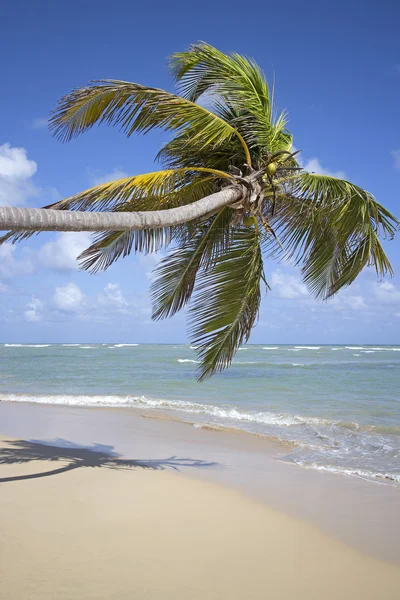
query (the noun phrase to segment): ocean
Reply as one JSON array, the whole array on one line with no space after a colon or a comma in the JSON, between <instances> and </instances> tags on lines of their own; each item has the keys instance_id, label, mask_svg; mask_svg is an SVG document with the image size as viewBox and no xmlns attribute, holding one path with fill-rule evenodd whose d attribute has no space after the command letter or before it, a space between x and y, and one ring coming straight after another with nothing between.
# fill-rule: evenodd
<instances>
[{"instance_id":1,"label":"ocean","mask_svg":"<svg viewBox=\"0 0 400 600\"><path fill-rule=\"evenodd\" d=\"M200 384L196 380L197 359L194 346L186 345L86 344L0 344L0 401L23 402L89 407L104 407L148 409L189 421L196 427L234 428L246 432L274 438L287 443L287 450L281 458L307 468L331 471L395 485L400 483L400 346L248 345L239 350L230 369Z\"/></svg>"}]
</instances>

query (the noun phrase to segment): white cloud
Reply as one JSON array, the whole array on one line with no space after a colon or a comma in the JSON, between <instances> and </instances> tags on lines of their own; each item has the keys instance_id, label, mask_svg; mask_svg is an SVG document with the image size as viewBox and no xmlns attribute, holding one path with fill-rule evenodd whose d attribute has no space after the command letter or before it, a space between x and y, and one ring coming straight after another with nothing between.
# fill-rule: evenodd
<instances>
[{"instance_id":1,"label":"white cloud","mask_svg":"<svg viewBox=\"0 0 400 600\"><path fill-rule=\"evenodd\" d=\"M62 311L69 312L78 312L83 306L85 297L79 287L74 283L70 282L64 286L56 288L53 298L54 304L57 309Z\"/></svg>"},{"instance_id":2,"label":"white cloud","mask_svg":"<svg viewBox=\"0 0 400 600\"><path fill-rule=\"evenodd\" d=\"M364 310L368 308L363 296L361 295L346 295L345 291L338 296L335 296L331 301L330 299L328 306L332 305L334 309L339 310L344 310L348 309L353 310Z\"/></svg>"},{"instance_id":3,"label":"white cloud","mask_svg":"<svg viewBox=\"0 0 400 600\"><path fill-rule=\"evenodd\" d=\"M276 292L279 297L288 299L292 299L301 297L306 298L309 294L306 285L301 280L295 276L282 273L282 271L278 270L272 273L271 280L271 287L273 292Z\"/></svg>"},{"instance_id":4,"label":"white cloud","mask_svg":"<svg viewBox=\"0 0 400 600\"><path fill-rule=\"evenodd\" d=\"M111 181L125 178L129 176L126 172L119 168L114 168L111 172L103 174L95 171L89 171L89 176L91 181L93 185L99 185Z\"/></svg>"},{"instance_id":5,"label":"white cloud","mask_svg":"<svg viewBox=\"0 0 400 600\"><path fill-rule=\"evenodd\" d=\"M79 265L76 259L91 243L91 236L89 233L71 232L67 233L65 232L60 234L53 240L51 240L43 245L38 252L39 261L42 266L59 271L68 271L77 269Z\"/></svg>"},{"instance_id":6,"label":"white cloud","mask_svg":"<svg viewBox=\"0 0 400 600\"><path fill-rule=\"evenodd\" d=\"M375 285L375 294L376 298L380 303L385 304L400 304L400 290L398 290L396 286L388 281L383 282Z\"/></svg>"},{"instance_id":7,"label":"white cloud","mask_svg":"<svg viewBox=\"0 0 400 600\"><path fill-rule=\"evenodd\" d=\"M39 129L43 129L47 128L48 124L48 118L44 117L40 117L32 120L31 124L31 128L34 129L38 130Z\"/></svg>"},{"instance_id":8,"label":"white cloud","mask_svg":"<svg viewBox=\"0 0 400 600\"><path fill-rule=\"evenodd\" d=\"M345 173L342 171L331 171L323 167L319 159L317 158L312 158L300 165L308 172L331 176L343 179L345 178Z\"/></svg>"},{"instance_id":9,"label":"white cloud","mask_svg":"<svg viewBox=\"0 0 400 600\"><path fill-rule=\"evenodd\" d=\"M5 206L15 206L25 204L27 199L38 194L38 190L30 180L37 171L37 165L35 161L28 159L27 152L25 148L12 147L8 142L0 146L0 205Z\"/></svg>"},{"instance_id":10,"label":"white cloud","mask_svg":"<svg viewBox=\"0 0 400 600\"><path fill-rule=\"evenodd\" d=\"M296 158L300 166L307 171L313 173L331 176L344 179L346 176L344 171L332 171L323 167L320 161L316 156L310 159L303 159L300 153ZM291 152L294 152L298 149L292 144Z\"/></svg>"},{"instance_id":11,"label":"white cloud","mask_svg":"<svg viewBox=\"0 0 400 600\"><path fill-rule=\"evenodd\" d=\"M27 151L23 148L12 147L7 143L0 146L0 176L5 177L26 179L34 175L37 170L37 164L32 160L28 160L27 155Z\"/></svg>"},{"instance_id":12,"label":"white cloud","mask_svg":"<svg viewBox=\"0 0 400 600\"><path fill-rule=\"evenodd\" d=\"M396 149L398 150L393 150L391 154L393 159L395 168L398 170L400 170L400 149Z\"/></svg>"},{"instance_id":13,"label":"white cloud","mask_svg":"<svg viewBox=\"0 0 400 600\"><path fill-rule=\"evenodd\" d=\"M113 305L117 307L125 307L129 305L128 301L126 299L123 295L119 285L120 284L108 283L104 289L104 294L100 298L100 302L101 302Z\"/></svg>"},{"instance_id":14,"label":"white cloud","mask_svg":"<svg viewBox=\"0 0 400 600\"><path fill-rule=\"evenodd\" d=\"M95 307L96 318L103 321L112 319L116 315L136 320L141 319L144 323L143 319L147 319L151 314L150 303L147 294L123 294L121 287L118 283L108 283L104 288L102 293L97 295Z\"/></svg>"},{"instance_id":15,"label":"white cloud","mask_svg":"<svg viewBox=\"0 0 400 600\"><path fill-rule=\"evenodd\" d=\"M42 312L44 307L43 303L40 299L33 296L31 302L27 304L27 308L24 312L24 319L29 322L37 322L41 320L43 316Z\"/></svg>"},{"instance_id":16,"label":"white cloud","mask_svg":"<svg viewBox=\"0 0 400 600\"><path fill-rule=\"evenodd\" d=\"M29 256L25 256L22 260L17 260L15 257L17 246L10 243L5 243L0 246L0 278L7 280L12 279L18 276L31 274L34 270L32 262Z\"/></svg>"}]
</instances>

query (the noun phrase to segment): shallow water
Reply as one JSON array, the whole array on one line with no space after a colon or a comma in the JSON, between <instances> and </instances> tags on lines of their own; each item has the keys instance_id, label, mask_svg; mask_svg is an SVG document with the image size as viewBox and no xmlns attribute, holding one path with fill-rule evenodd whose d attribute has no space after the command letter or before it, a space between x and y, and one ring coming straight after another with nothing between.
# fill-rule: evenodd
<instances>
[{"instance_id":1,"label":"shallow water","mask_svg":"<svg viewBox=\"0 0 400 600\"><path fill-rule=\"evenodd\" d=\"M398 392L400 380L400 347L387 346L246 346L238 352L230 370L201 384L196 383L197 358L195 348L185 345L88 344L64 345L29 344L23 345L7 344L0 346L0 399L4 401L22 401L79 406L104 406L148 408L169 413L193 422L195 426L214 425L238 428L249 432L272 436L293 443L293 450L284 458L308 468L336 471L355 476L400 484L400 402Z\"/></svg>"}]
</instances>

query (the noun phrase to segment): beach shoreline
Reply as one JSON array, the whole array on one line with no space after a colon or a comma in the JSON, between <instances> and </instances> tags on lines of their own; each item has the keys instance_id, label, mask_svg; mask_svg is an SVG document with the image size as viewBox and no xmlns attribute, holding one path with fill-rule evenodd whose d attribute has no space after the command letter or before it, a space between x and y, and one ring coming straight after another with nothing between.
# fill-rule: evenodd
<instances>
[{"instance_id":1,"label":"beach shoreline","mask_svg":"<svg viewBox=\"0 0 400 600\"><path fill-rule=\"evenodd\" d=\"M231 431L216 431L211 428L201 428L151 412L128 409L99 409L5 402L0 405L0 434L23 440L34 440L54 445L70 444L87 447L97 444L108 447L122 456L143 461L165 459L172 456L213 464L209 469L194 469L182 464L178 468L183 475L229 488L269 508L309 523L328 535L367 555L400 565L400 524L398 516L399 487L328 473L310 470L285 462L285 454L289 449L273 440Z\"/></svg>"},{"instance_id":2,"label":"beach shoreline","mask_svg":"<svg viewBox=\"0 0 400 600\"><path fill-rule=\"evenodd\" d=\"M400 583L400 571L395 565L367 556L319 531L316 527L260 503L224 486L190 477L174 469L186 460L172 457L163 461L132 461L115 455L111 448L82 449L77 445L59 446L0 436L0 505L2 540L0 559L2 573L1 600L21 598L50 600L55 597L67 600L126 598L160 599L237 600L247 597L258 599L270 597L286 600L293 597L301 599L322 597L328 600L359 598L365 600L396 599ZM186 469L207 470L208 465L188 461Z\"/></svg>"}]
</instances>

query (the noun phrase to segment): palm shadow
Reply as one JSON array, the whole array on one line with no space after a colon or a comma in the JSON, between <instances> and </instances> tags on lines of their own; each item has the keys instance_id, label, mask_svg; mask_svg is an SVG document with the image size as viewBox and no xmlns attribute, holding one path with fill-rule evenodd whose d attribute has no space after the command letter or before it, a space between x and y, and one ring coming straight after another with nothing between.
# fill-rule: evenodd
<instances>
[{"instance_id":1,"label":"palm shadow","mask_svg":"<svg viewBox=\"0 0 400 600\"><path fill-rule=\"evenodd\" d=\"M113 446L94 444L90 446L82 446L66 440L58 439L56 444L51 444L36 440L5 440L5 446L0 447L0 465L25 464L36 461L67 463L55 469L23 475L0 478L0 483L25 480L51 476L82 468L137 469L159 470L172 469L178 471L183 467L195 468L216 467L219 463L180 457L172 456L163 459L135 460L122 458L115 450Z\"/></svg>"}]
</instances>

